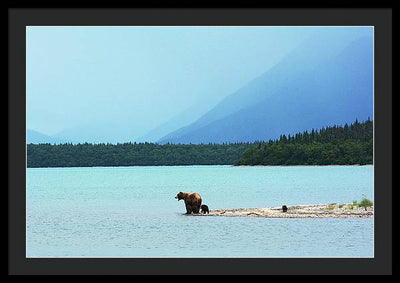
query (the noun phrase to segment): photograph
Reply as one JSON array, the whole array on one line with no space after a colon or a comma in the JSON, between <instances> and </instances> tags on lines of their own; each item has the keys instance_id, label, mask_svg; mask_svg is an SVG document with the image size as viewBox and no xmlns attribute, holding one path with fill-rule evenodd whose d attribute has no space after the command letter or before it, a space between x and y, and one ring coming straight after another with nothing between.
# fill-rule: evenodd
<instances>
[{"instance_id":1,"label":"photograph","mask_svg":"<svg viewBox=\"0 0 400 283\"><path fill-rule=\"evenodd\" d=\"M27 23L25 28L25 121L26 145L25 232L25 258L68 258L215 259L320 258L373 259L376 253L374 164L375 158L375 27L370 25L45 25Z\"/></svg>"}]
</instances>

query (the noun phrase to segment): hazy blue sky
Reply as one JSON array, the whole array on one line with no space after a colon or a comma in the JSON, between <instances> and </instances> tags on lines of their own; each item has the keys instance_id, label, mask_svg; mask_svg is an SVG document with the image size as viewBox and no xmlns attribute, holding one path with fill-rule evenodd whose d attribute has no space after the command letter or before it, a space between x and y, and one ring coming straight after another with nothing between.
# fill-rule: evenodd
<instances>
[{"instance_id":1,"label":"hazy blue sky","mask_svg":"<svg viewBox=\"0 0 400 283\"><path fill-rule=\"evenodd\" d=\"M249 81L269 69L299 44L310 36L315 28L289 27L27 27L27 128L51 135L65 131L80 132L95 135L98 141L124 141L133 140L189 108L197 105L205 109L210 108L224 97L232 93ZM334 32L336 28L329 28L329 32Z\"/></svg>"}]
</instances>

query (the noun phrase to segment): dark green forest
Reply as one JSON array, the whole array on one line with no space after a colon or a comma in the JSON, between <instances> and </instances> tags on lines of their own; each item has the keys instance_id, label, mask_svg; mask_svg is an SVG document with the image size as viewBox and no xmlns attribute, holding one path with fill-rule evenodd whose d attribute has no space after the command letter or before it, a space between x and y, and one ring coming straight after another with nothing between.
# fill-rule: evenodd
<instances>
[{"instance_id":1,"label":"dark green forest","mask_svg":"<svg viewBox=\"0 0 400 283\"><path fill-rule=\"evenodd\" d=\"M255 143L252 147L245 151L240 159L235 165L346 165L357 164L364 165L373 163L373 121L369 119L361 123L357 121L350 125L325 127L319 130L306 131L292 135L281 135L279 139Z\"/></svg>"},{"instance_id":2,"label":"dark green forest","mask_svg":"<svg viewBox=\"0 0 400 283\"><path fill-rule=\"evenodd\" d=\"M139 166L162 165L231 165L238 161L245 150L253 144L247 143L221 144L202 144L198 145L188 144L167 144L161 145L153 143L134 143L112 144L72 144L71 143L54 145L48 144L27 144L27 167L81 167L104 166Z\"/></svg>"},{"instance_id":3,"label":"dark green forest","mask_svg":"<svg viewBox=\"0 0 400 283\"><path fill-rule=\"evenodd\" d=\"M370 119L361 123L357 121L350 125L325 127L319 130L306 131L292 135L281 135L279 139L266 142L210 144L166 144L162 145L153 143L92 144L88 143L80 144L27 144L27 167L81 167L104 166L139 166L162 165L328 165L373 164L373 123Z\"/></svg>"}]
</instances>

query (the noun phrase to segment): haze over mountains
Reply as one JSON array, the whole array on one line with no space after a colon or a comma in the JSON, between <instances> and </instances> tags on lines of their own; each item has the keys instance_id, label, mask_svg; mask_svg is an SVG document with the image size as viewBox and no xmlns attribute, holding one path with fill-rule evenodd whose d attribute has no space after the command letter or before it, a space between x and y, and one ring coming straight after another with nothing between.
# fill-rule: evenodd
<instances>
[{"instance_id":1,"label":"haze over mountains","mask_svg":"<svg viewBox=\"0 0 400 283\"><path fill-rule=\"evenodd\" d=\"M131 118L130 114L121 114L118 119L106 111L91 125L83 123L88 116L84 109L91 105L81 100L77 105L83 110L77 116L83 119L78 125L61 128L57 134L47 135L27 129L27 143L62 143L69 142L76 143L123 142L192 143L203 143L250 142L277 138L282 134L290 134L337 124L353 123L355 119L362 121L373 117L373 38L372 31L342 28L329 32L329 28L321 28L295 48L272 67L265 67L265 72L247 83L229 95L218 93L218 80L226 85L230 82L223 75L226 71L203 82L210 82L207 95L210 99L199 99L197 103L183 111L179 108L173 109L174 102L154 101L154 109L164 108L176 113L171 119L161 116L162 111L149 111L145 114L150 118L156 113L165 120L152 129L145 120ZM135 104L143 105L144 112L151 104L147 97L145 102L140 100L128 103L122 99L113 101L107 96L111 108L124 112L135 113L129 108ZM232 67L252 68L244 64L245 60L236 60L232 56ZM137 125L143 125L143 134L138 139ZM90 102L94 105L103 103L101 96ZM178 85L173 89L166 88L166 93L180 90ZM58 106L50 109L64 109L59 101L55 100ZM169 96L160 92L164 99ZM158 77L150 75L156 82ZM216 99L212 99L214 91ZM54 117L49 112L48 117ZM54 124L59 123L54 118ZM71 116L66 109L65 113Z\"/></svg>"},{"instance_id":2,"label":"haze over mountains","mask_svg":"<svg viewBox=\"0 0 400 283\"><path fill-rule=\"evenodd\" d=\"M250 82L235 93L227 97L220 103L192 124L177 130L160 139L159 143L195 143L250 142L260 140L267 140L277 138L281 134L292 134L305 130L317 129L335 124L352 123L355 119L364 120L373 117L373 44L372 37L361 37L344 46L336 43L335 38L327 37L313 41L309 41L300 46L274 67L259 77Z\"/></svg>"},{"instance_id":3,"label":"haze over mountains","mask_svg":"<svg viewBox=\"0 0 400 283\"><path fill-rule=\"evenodd\" d=\"M27 135L26 140L27 144L33 143L34 144L46 143L55 144L67 143L68 141L69 140L64 140L56 137L44 134L34 130L27 129Z\"/></svg>"},{"instance_id":4,"label":"haze over mountains","mask_svg":"<svg viewBox=\"0 0 400 283\"><path fill-rule=\"evenodd\" d=\"M197 102L196 104L175 116L159 126L153 129L143 136L136 139L136 142L155 142L166 135L182 127L190 124L198 119L210 110L210 103L205 103Z\"/></svg>"}]
</instances>

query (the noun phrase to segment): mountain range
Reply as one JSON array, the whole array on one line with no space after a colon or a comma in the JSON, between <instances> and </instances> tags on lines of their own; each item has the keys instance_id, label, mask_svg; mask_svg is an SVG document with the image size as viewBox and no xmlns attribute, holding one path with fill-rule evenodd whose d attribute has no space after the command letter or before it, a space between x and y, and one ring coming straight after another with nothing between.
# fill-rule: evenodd
<instances>
[{"instance_id":1,"label":"mountain range","mask_svg":"<svg viewBox=\"0 0 400 283\"><path fill-rule=\"evenodd\" d=\"M362 121L368 118L373 119L373 38L368 36L356 38L344 32L341 38L318 33L298 46L277 64L249 82L232 94L227 96L210 109L211 102L195 105L136 139L137 142L178 143L182 144L251 142L278 138L282 134L293 134L307 130L318 129L328 126L349 124L357 120ZM33 130L27 129L27 143L61 143L77 141L81 142L90 142L101 140L99 129L93 127L85 130L78 128L63 131L53 136L43 134ZM126 133L127 142L134 133ZM113 127L107 127L109 132L113 132Z\"/></svg>"},{"instance_id":2,"label":"mountain range","mask_svg":"<svg viewBox=\"0 0 400 283\"><path fill-rule=\"evenodd\" d=\"M194 122L170 133L158 140L159 143L199 143L248 142L278 138L280 134L293 134L301 131L315 129L336 124L352 123L355 119L362 120L373 117L373 42L371 37L360 37L344 45L336 44L333 38L319 38L319 40L304 43L271 69L247 84L221 102Z\"/></svg>"},{"instance_id":3,"label":"mountain range","mask_svg":"<svg viewBox=\"0 0 400 283\"><path fill-rule=\"evenodd\" d=\"M61 139L53 136L47 135L37 131L29 129L27 129L26 143L29 144L31 143L36 144L46 143L53 144L58 144L70 142L67 140Z\"/></svg>"}]
</instances>

